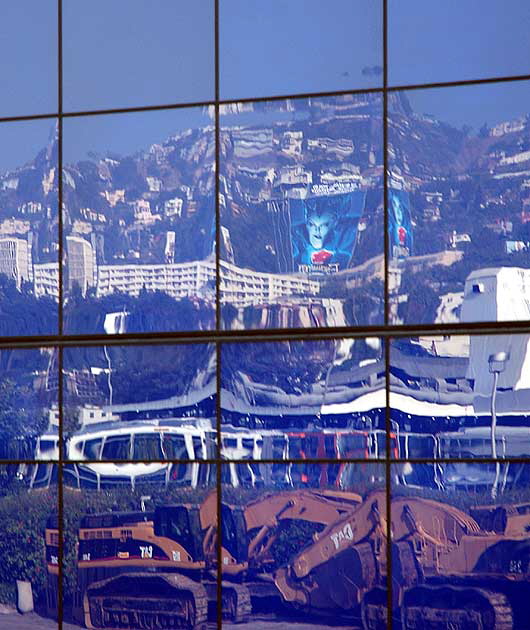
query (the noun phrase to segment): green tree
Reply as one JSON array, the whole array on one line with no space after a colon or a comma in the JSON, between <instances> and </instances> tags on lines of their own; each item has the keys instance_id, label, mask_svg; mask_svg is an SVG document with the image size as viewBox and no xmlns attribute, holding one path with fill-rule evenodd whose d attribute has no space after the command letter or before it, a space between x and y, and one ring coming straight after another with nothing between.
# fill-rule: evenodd
<instances>
[{"instance_id":1,"label":"green tree","mask_svg":"<svg viewBox=\"0 0 530 630\"><path fill-rule=\"evenodd\" d=\"M27 450L30 439L36 437L44 431L47 425L47 419L36 398L35 392L25 385L17 384L13 379L5 378L0 381L0 436L2 440L4 451L3 456L19 457L31 456L31 453L19 452L13 453L14 447L13 442L15 438L22 438L23 442L18 444L19 449Z\"/></svg>"}]
</instances>

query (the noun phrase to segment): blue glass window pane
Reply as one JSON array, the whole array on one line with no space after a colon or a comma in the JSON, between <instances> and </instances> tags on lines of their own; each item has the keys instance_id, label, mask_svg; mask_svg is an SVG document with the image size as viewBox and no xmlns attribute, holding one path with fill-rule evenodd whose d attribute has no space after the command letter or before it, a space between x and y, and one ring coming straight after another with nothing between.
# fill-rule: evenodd
<instances>
[{"instance_id":1,"label":"blue glass window pane","mask_svg":"<svg viewBox=\"0 0 530 630\"><path fill-rule=\"evenodd\" d=\"M28 349L0 349L0 459L19 460L57 460L59 456L58 370L58 359L57 348L50 348Z\"/></svg>"},{"instance_id":2,"label":"blue glass window pane","mask_svg":"<svg viewBox=\"0 0 530 630\"><path fill-rule=\"evenodd\" d=\"M64 294L65 298L65 332L94 333L153 332L212 329L215 325L215 231L214 132L208 112L197 108L70 118L64 122L64 157L63 184L65 240Z\"/></svg>"},{"instance_id":3,"label":"blue glass window pane","mask_svg":"<svg viewBox=\"0 0 530 630\"><path fill-rule=\"evenodd\" d=\"M222 344L221 359L222 456L227 459L372 459L383 458L386 452L385 411L386 401L385 386L384 346L380 338L329 340Z\"/></svg>"},{"instance_id":4,"label":"blue glass window pane","mask_svg":"<svg viewBox=\"0 0 530 630\"><path fill-rule=\"evenodd\" d=\"M223 327L233 329L362 325L381 323L383 316L383 281L382 116L380 95L301 99L259 103L240 103L222 107L221 126L220 202L221 220L221 290Z\"/></svg>"},{"instance_id":5,"label":"blue glass window pane","mask_svg":"<svg viewBox=\"0 0 530 630\"><path fill-rule=\"evenodd\" d=\"M342 91L383 86L382 3L378 0L332 0L325 4L317 0L274 0L265 4L257 0L220 0L220 90L222 99L231 99L318 92Z\"/></svg>"},{"instance_id":6,"label":"blue glass window pane","mask_svg":"<svg viewBox=\"0 0 530 630\"><path fill-rule=\"evenodd\" d=\"M530 380L525 365L529 342L528 335L473 335L402 338L393 340L390 347L391 390L390 397L392 429L398 437L396 456L407 459L426 458L457 459L462 458L504 458L528 457L530 453L528 430L530 423Z\"/></svg>"},{"instance_id":7,"label":"blue glass window pane","mask_svg":"<svg viewBox=\"0 0 530 630\"><path fill-rule=\"evenodd\" d=\"M431 621L443 627L501 626L506 623L515 628L525 627L527 582L523 577L528 571L528 503L523 499L528 489L530 466L526 463L480 463L419 464L407 463L392 466L392 496L391 509L393 545L393 619L413 628Z\"/></svg>"},{"instance_id":8,"label":"blue glass window pane","mask_svg":"<svg viewBox=\"0 0 530 630\"><path fill-rule=\"evenodd\" d=\"M217 526L216 470L211 464L158 462L150 464L71 464L65 466L63 494L65 524L64 531L65 549L78 551L66 560L78 565L80 579L64 581L65 615L81 627L88 619L91 625L96 625L103 615L114 615L124 600L122 594L126 592L126 609L119 612L121 624L126 617L133 626L141 615L143 622L151 625L161 618L174 626L182 624L203 626L216 621L217 591L216 571L217 557L215 539L212 544L211 532ZM103 570L111 572L105 580L93 579ZM104 592L105 598L97 597Z\"/></svg>"},{"instance_id":9,"label":"blue glass window pane","mask_svg":"<svg viewBox=\"0 0 530 630\"><path fill-rule=\"evenodd\" d=\"M59 285L58 244L57 157L57 128L55 119L0 123L0 311L0 335L6 336L57 334L58 329L58 307Z\"/></svg>"},{"instance_id":10,"label":"blue glass window pane","mask_svg":"<svg viewBox=\"0 0 530 630\"><path fill-rule=\"evenodd\" d=\"M0 100L0 117L51 114L57 112L58 78L58 62L57 58L58 40L57 28L58 22L56 0L18 0L14 2L5 2L2 6L2 18L0 22L0 75L2 79L2 92Z\"/></svg>"},{"instance_id":11,"label":"blue glass window pane","mask_svg":"<svg viewBox=\"0 0 530 630\"><path fill-rule=\"evenodd\" d=\"M398 92L390 95L389 158L389 254L390 322L407 324L530 320L527 295L530 201L530 141L527 104L530 96L530 84L527 80L502 83Z\"/></svg>"},{"instance_id":12,"label":"blue glass window pane","mask_svg":"<svg viewBox=\"0 0 530 630\"><path fill-rule=\"evenodd\" d=\"M63 23L64 61L64 110L69 111L80 111L191 102L203 102L214 98L214 3L208 0L151 1L141 0L95 0L89 4L72 0L65 0Z\"/></svg>"},{"instance_id":13,"label":"blue glass window pane","mask_svg":"<svg viewBox=\"0 0 530 630\"><path fill-rule=\"evenodd\" d=\"M0 550L0 561L2 565L3 604L2 627L8 629L18 627L39 625L51 630L60 628L57 622L58 615L59 547L59 512L57 486L57 465L40 463L36 464L12 464L0 466L0 481L1 485L0 512L2 535L2 544ZM23 618L19 612L26 613Z\"/></svg>"},{"instance_id":14,"label":"blue glass window pane","mask_svg":"<svg viewBox=\"0 0 530 630\"><path fill-rule=\"evenodd\" d=\"M216 454L216 388L215 347L210 344L186 344L169 346L111 346L65 349L63 380L65 391L65 432L67 458L75 461L116 460L190 460L213 459Z\"/></svg>"},{"instance_id":15,"label":"blue glass window pane","mask_svg":"<svg viewBox=\"0 0 530 630\"><path fill-rule=\"evenodd\" d=\"M507 76L526 75L530 73L530 43L527 35L530 24L530 6L523 0L508 0L501 2L494 0L451 0L441 3L418 0L390 0L388 4L389 85L398 85L447 82Z\"/></svg>"},{"instance_id":16,"label":"blue glass window pane","mask_svg":"<svg viewBox=\"0 0 530 630\"><path fill-rule=\"evenodd\" d=\"M373 464L285 463L233 462L222 465L222 495L221 518L223 586L229 592L232 583L240 581L239 587L247 587L252 595L248 608L253 621L257 619L263 628L273 628L285 624L295 611L299 628L323 630L332 626L345 627L361 627L362 619L369 617L374 627L386 627L387 611L386 536L386 477L384 465ZM245 578L250 566L256 569L257 577L251 581ZM307 597L311 608L300 609L299 602ZM227 614L226 623L231 623Z\"/></svg>"}]
</instances>

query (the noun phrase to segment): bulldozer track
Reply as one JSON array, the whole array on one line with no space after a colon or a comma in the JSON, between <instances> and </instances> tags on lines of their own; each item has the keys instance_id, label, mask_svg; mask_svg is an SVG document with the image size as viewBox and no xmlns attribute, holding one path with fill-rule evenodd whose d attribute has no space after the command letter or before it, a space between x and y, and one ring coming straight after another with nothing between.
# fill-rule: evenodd
<instances>
[{"instance_id":1,"label":"bulldozer track","mask_svg":"<svg viewBox=\"0 0 530 630\"><path fill-rule=\"evenodd\" d=\"M182 575L174 574L163 574L131 573L114 578L109 578L91 585L85 596L85 616L87 627L95 629L146 630L154 630L170 628L182 628L186 630L205 630L207 622L208 602L206 591L202 585ZM153 583L153 579L167 586L170 597L154 593L150 596L147 586L148 582ZM112 587L116 585L120 587L113 594ZM128 584L129 590L121 592ZM97 593L101 588L103 593Z\"/></svg>"},{"instance_id":2,"label":"bulldozer track","mask_svg":"<svg viewBox=\"0 0 530 630\"><path fill-rule=\"evenodd\" d=\"M413 588L406 594L401 613L402 630L445 630L449 628L453 630L514 630L512 608L506 596L501 593L483 588L471 586L467 587L455 587L447 584L441 585L423 585ZM411 603L410 599L418 601Z\"/></svg>"},{"instance_id":3,"label":"bulldozer track","mask_svg":"<svg viewBox=\"0 0 530 630\"><path fill-rule=\"evenodd\" d=\"M223 612L223 618L235 623L242 623L247 621L252 611L251 597L249 590L245 585L226 582L222 582Z\"/></svg>"}]
</instances>

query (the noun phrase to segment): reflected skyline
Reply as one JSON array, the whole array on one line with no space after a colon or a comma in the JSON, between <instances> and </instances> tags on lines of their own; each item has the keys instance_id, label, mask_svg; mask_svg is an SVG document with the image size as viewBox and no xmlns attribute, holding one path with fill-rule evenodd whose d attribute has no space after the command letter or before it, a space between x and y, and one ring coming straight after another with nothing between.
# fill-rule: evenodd
<instances>
[{"instance_id":1,"label":"reflected skyline","mask_svg":"<svg viewBox=\"0 0 530 630\"><path fill-rule=\"evenodd\" d=\"M358 96L223 106L221 138L221 326L232 329L376 324L382 320L384 266L379 247L382 225L380 150L376 134L372 137L360 119L368 116L374 126L381 124L378 97ZM70 119L65 124L65 152L83 126L98 154L89 152L89 159L66 164L63 172L65 276L65 331L85 333L213 329L215 325L214 137L211 113L192 107L189 113L182 110ZM411 111L406 91L391 95L389 265L390 314L392 324L471 322L529 318L524 296L527 283L527 172L528 116L485 125L477 131L453 128L431 116ZM53 133L48 145L34 159L0 177L4 206L2 223L6 252L0 259L4 275L14 280L22 312L38 306L23 297L27 292L48 303L39 313L40 327L57 327L55 301L58 297L56 168L57 138ZM117 155L104 147L109 128L116 128L115 144L123 134L123 121L153 121L153 133L160 137L176 126L180 130L132 155ZM440 89L448 103L463 91L476 101L484 86ZM149 313L156 290L169 296L158 300L160 323ZM488 296L490 290L503 296L504 285L518 286L495 306ZM523 83L487 86L491 101L496 90L524 89ZM4 130L31 129L29 123L2 123ZM187 128L193 120L203 120L204 127ZM472 164L478 174L462 175ZM17 320L12 335L26 325ZM15 248L14 264L7 254ZM256 246L246 247L249 237Z\"/></svg>"}]
</instances>

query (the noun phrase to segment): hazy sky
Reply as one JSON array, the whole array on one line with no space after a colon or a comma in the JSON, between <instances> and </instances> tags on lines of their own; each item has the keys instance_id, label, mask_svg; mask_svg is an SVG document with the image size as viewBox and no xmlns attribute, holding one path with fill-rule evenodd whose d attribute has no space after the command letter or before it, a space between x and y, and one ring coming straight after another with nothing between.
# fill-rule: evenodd
<instances>
[{"instance_id":1,"label":"hazy sky","mask_svg":"<svg viewBox=\"0 0 530 630\"><path fill-rule=\"evenodd\" d=\"M189 128L201 127L214 124L202 108L180 108L171 110L158 110L145 112L76 117L65 119L63 123L63 159L66 164L88 158L88 152L94 152L104 156L109 152L119 154L123 156L130 155L155 143L161 143L171 135Z\"/></svg>"},{"instance_id":2,"label":"hazy sky","mask_svg":"<svg viewBox=\"0 0 530 630\"><path fill-rule=\"evenodd\" d=\"M437 118L458 127L464 124L471 125L476 132L486 122L491 126L501 121L513 119L530 112L530 80L505 83L485 84L438 89L418 90L405 91L413 108L417 112L432 114Z\"/></svg>"},{"instance_id":3,"label":"hazy sky","mask_svg":"<svg viewBox=\"0 0 530 630\"><path fill-rule=\"evenodd\" d=\"M37 120L10 122L6 122L0 123L0 173L11 170L28 162L34 159L39 151L46 146L51 135L54 131L56 123L56 119L45 119L43 120Z\"/></svg>"},{"instance_id":4,"label":"hazy sky","mask_svg":"<svg viewBox=\"0 0 530 630\"><path fill-rule=\"evenodd\" d=\"M57 112L57 36L57 0L2 0L1 5L0 34L0 73L2 84L0 91L0 117L52 113Z\"/></svg>"},{"instance_id":5,"label":"hazy sky","mask_svg":"<svg viewBox=\"0 0 530 630\"><path fill-rule=\"evenodd\" d=\"M389 58L389 83L395 85L456 81L482 78L530 74L530 1L523 0L389 0L388 32Z\"/></svg>"},{"instance_id":6,"label":"hazy sky","mask_svg":"<svg viewBox=\"0 0 530 630\"><path fill-rule=\"evenodd\" d=\"M227 99L299 93L346 90L382 86L382 73L373 70L374 66L382 67L382 2L377 0L289 0L220 0L220 94L222 99ZM373 69L369 74L362 74L363 68Z\"/></svg>"},{"instance_id":7,"label":"hazy sky","mask_svg":"<svg viewBox=\"0 0 530 630\"><path fill-rule=\"evenodd\" d=\"M116 108L149 105L207 101L214 99L214 1L209 0L63 0L64 109L69 111Z\"/></svg>"}]
</instances>

